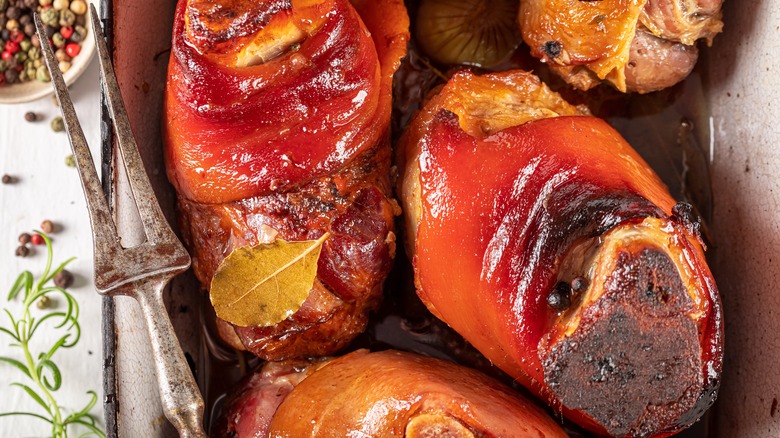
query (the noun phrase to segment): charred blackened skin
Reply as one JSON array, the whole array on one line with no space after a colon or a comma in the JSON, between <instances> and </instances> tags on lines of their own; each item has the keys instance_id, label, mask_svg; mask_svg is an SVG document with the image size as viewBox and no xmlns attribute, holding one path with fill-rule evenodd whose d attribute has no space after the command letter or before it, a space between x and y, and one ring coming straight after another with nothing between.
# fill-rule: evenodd
<instances>
[{"instance_id":1,"label":"charred blackened skin","mask_svg":"<svg viewBox=\"0 0 780 438\"><path fill-rule=\"evenodd\" d=\"M707 391L701 373L701 353L696 324L687 315L693 305L674 263L664 252L652 247L645 247L634 251L626 250L619 254L616 268L605 283L605 292L593 308L586 311L579 326L573 334L553 346L543 362L546 383L561 402L569 408L582 410L604 426L608 433L614 436L644 437L658 432L695 407L700 396Z\"/></svg>"},{"instance_id":2,"label":"charred blackened skin","mask_svg":"<svg viewBox=\"0 0 780 438\"><path fill-rule=\"evenodd\" d=\"M690 233L696 237L703 246L704 244L701 235L701 219L696 213L694 208L690 203L684 202L678 202L672 209L672 219L681 225Z\"/></svg>"},{"instance_id":3,"label":"charred blackened skin","mask_svg":"<svg viewBox=\"0 0 780 438\"><path fill-rule=\"evenodd\" d=\"M557 41L548 41L543 45L542 49L545 54L550 58L556 58L561 55L562 49L562 44Z\"/></svg>"}]
</instances>

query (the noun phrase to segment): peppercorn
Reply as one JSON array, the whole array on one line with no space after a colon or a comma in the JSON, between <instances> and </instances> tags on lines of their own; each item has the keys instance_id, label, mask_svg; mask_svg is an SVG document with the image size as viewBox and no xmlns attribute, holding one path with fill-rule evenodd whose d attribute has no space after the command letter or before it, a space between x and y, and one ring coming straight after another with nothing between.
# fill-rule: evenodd
<instances>
[{"instance_id":1,"label":"peppercorn","mask_svg":"<svg viewBox=\"0 0 780 438\"><path fill-rule=\"evenodd\" d=\"M66 41L64 37L58 32L52 36L52 42L55 47L60 48L64 47L66 43Z\"/></svg>"},{"instance_id":2,"label":"peppercorn","mask_svg":"<svg viewBox=\"0 0 780 438\"><path fill-rule=\"evenodd\" d=\"M562 311L567 309L571 304L571 288L567 283L559 281L547 297L547 304L553 309L557 311Z\"/></svg>"},{"instance_id":3,"label":"peppercorn","mask_svg":"<svg viewBox=\"0 0 780 438\"><path fill-rule=\"evenodd\" d=\"M58 64L59 69L62 73L66 73L71 67L72 66L71 62L67 61L60 61Z\"/></svg>"},{"instance_id":4,"label":"peppercorn","mask_svg":"<svg viewBox=\"0 0 780 438\"><path fill-rule=\"evenodd\" d=\"M562 44L558 41L548 41L542 46L542 51L550 58L557 58L562 52Z\"/></svg>"},{"instance_id":5,"label":"peppercorn","mask_svg":"<svg viewBox=\"0 0 780 438\"><path fill-rule=\"evenodd\" d=\"M41 235L37 233L36 233L31 236L31 243L37 246L42 245L46 242L45 241Z\"/></svg>"},{"instance_id":6,"label":"peppercorn","mask_svg":"<svg viewBox=\"0 0 780 438\"><path fill-rule=\"evenodd\" d=\"M86 3L82 0L74 0L70 5L70 10L73 12L78 15L83 15L87 12L87 7Z\"/></svg>"},{"instance_id":7,"label":"peppercorn","mask_svg":"<svg viewBox=\"0 0 780 438\"><path fill-rule=\"evenodd\" d=\"M19 18L19 21L20 25L24 26L25 25L33 22L32 19L31 15L27 14Z\"/></svg>"},{"instance_id":8,"label":"peppercorn","mask_svg":"<svg viewBox=\"0 0 780 438\"><path fill-rule=\"evenodd\" d=\"M68 43L65 48L67 55L71 57L71 58L75 57L80 53L81 47L81 46L75 43Z\"/></svg>"},{"instance_id":9,"label":"peppercorn","mask_svg":"<svg viewBox=\"0 0 780 438\"><path fill-rule=\"evenodd\" d=\"M19 44L20 49L24 52L28 52L31 47L32 46L30 41L27 39L25 39L19 42Z\"/></svg>"},{"instance_id":10,"label":"peppercorn","mask_svg":"<svg viewBox=\"0 0 780 438\"><path fill-rule=\"evenodd\" d=\"M74 278L73 274L67 270L64 269L58 273L54 277L54 282L56 286L60 288L65 289L73 285Z\"/></svg>"},{"instance_id":11,"label":"peppercorn","mask_svg":"<svg viewBox=\"0 0 780 438\"><path fill-rule=\"evenodd\" d=\"M2 177L1 182L2 180L2 184L11 184L15 182L15 179L11 175L5 174Z\"/></svg>"},{"instance_id":12,"label":"peppercorn","mask_svg":"<svg viewBox=\"0 0 780 438\"><path fill-rule=\"evenodd\" d=\"M41 57L41 49L38 47L32 46L28 51L28 57L34 61L38 61ZM37 68L40 65L35 65L33 66Z\"/></svg>"},{"instance_id":13,"label":"peppercorn","mask_svg":"<svg viewBox=\"0 0 780 438\"><path fill-rule=\"evenodd\" d=\"M70 26L74 24L76 19L75 13L70 10L66 9L61 11L59 21L60 26Z\"/></svg>"},{"instance_id":14,"label":"peppercorn","mask_svg":"<svg viewBox=\"0 0 780 438\"><path fill-rule=\"evenodd\" d=\"M573 292L578 293L583 292L587 287L587 280L583 277L577 277L573 279L571 284L571 288Z\"/></svg>"},{"instance_id":15,"label":"peppercorn","mask_svg":"<svg viewBox=\"0 0 780 438\"><path fill-rule=\"evenodd\" d=\"M36 32L31 38L31 42L34 47L40 47L40 39Z\"/></svg>"},{"instance_id":16,"label":"peppercorn","mask_svg":"<svg viewBox=\"0 0 780 438\"><path fill-rule=\"evenodd\" d=\"M70 61L71 57L66 53L65 49L57 49L55 52L55 57L59 63L59 61Z\"/></svg>"},{"instance_id":17,"label":"peppercorn","mask_svg":"<svg viewBox=\"0 0 780 438\"><path fill-rule=\"evenodd\" d=\"M45 24L49 26L57 26L59 21L59 11L52 8L43 9L40 14L41 21Z\"/></svg>"},{"instance_id":18,"label":"peppercorn","mask_svg":"<svg viewBox=\"0 0 780 438\"><path fill-rule=\"evenodd\" d=\"M53 0L38 0L38 3L43 7L51 5Z\"/></svg>"},{"instance_id":19,"label":"peppercorn","mask_svg":"<svg viewBox=\"0 0 780 438\"><path fill-rule=\"evenodd\" d=\"M29 253L29 248L26 246L22 245L18 247L17 246L15 253L16 256L21 257L26 257Z\"/></svg>"},{"instance_id":20,"label":"peppercorn","mask_svg":"<svg viewBox=\"0 0 780 438\"><path fill-rule=\"evenodd\" d=\"M10 69L9 67L9 69L5 71L5 77L7 84L11 84L15 83L18 79L18 73L15 68Z\"/></svg>"},{"instance_id":21,"label":"peppercorn","mask_svg":"<svg viewBox=\"0 0 780 438\"><path fill-rule=\"evenodd\" d=\"M0 12L4 11L7 7L8 5L8 1L6 0L0 0Z\"/></svg>"},{"instance_id":22,"label":"peppercorn","mask_svg":"<svg viewBox=\"0 0 780 438\"><path fill-rule=\"evenodd\" d=\"M58 116L53 119L51 123L51 129L55 132L61 132L65 130L64 122L62 118Z\"/></svg>"},{"instance_id":23,"label":"peppercorn","mask_svg":"<svg viewBox=\"0 0 780 438\"><path fill-rule=\"evenodd\" d=\"M40 225L41 230L47 234L51 234L54 230L54 223L50 220L44 220Z\"/></svg>"},{"instance_id":24,"label":"peppercorn","mask_svg":"<svg viewBox=\"0 0 780 438\"><path fill-rule=\"evenodd\" d=\"M76 167L76 164L74 155L71 154L71 155L66 156L65 161L66 166L74 168Z\"/></svg>"},{"instance_id":25,"label":"peppercorn","mask_svg":"<svg viewBox=\"0 0 780 438\"><path fill-rule=\"evenodd\" d=\"M27 245L31 240L31 235L28 233L24 232L19 235L18 240L21 245Z\"/></svg>"},{"instance_id":26,"label":"peppercorn","mask_svg":"<svg viewBox=\"0 0 780 438\"><path fill-rule=\"evenodd\" d=\"M58 11L60 11L68 8L69 6L69 1L67 0L54 0L52 4L53 8Z\"/></svg>"},{"instance_id":27,"label":"peppercorn","mask_svg":"<svg viewBox=\"0 0 780 438\"><path fill-rule=\"evenodd\" d=\"M35 25L32 23L27 23L26 25L25 23L23 30L24 32L28 37L32 37L35 33Z\"/></svg>"},{"instance_id":28,"label":"peppercorn","mask_svg":"<svg viewBox=\"0 0 780 438\"><path fill-rule=\"evenodd\" d=\"M36 114L37 113L31 112L33 111L29 111L25 113L24 117L27 122L35 122L38 118Z\"/></svg>"},{"instance_id":29,"label":"peppercorn","mask_svg":"<svg viewBox=\"0 0 780 438\"><path fill-rule=\"evenodd\" d=\"M37 300L36 305L39 309L44 309L48 307L50 305L51 301L46 295L43 295Z\"/></svg>"},{"instance_id":30,"label":"peppercorn","mask_svg":"<svg viewBox=\"0 0 780 438\"><path fill-rule=\"evenodd\" d=\"M42 65L38 67L37 66L36 75L36 79L43 82L47 82L51 80L50 79L49 73L46 67Z\"/></svg>"},{"instance_id":31,"label":"peppercorn","mask_svg":"<svg viewBox=\"0 0 780 438\"><path fill-rule=\"evenodd\" d=\"M38 3L39 5L38 0L23 0L23 2L22 2L24 6L25 7L29 9L37 9ZM26 15L26 17L31 17L28 15Z\"/></svg>"},{"instance_id":32,"label":"peppercorn","mask_svg":"<svg viewBox=\"0 0 780 438\"><path fill-rule=\"evenodd\" d=\"M20 9L14 6L9 6L6 10L6 14L5 12L6 17L10 20L15 20L19 19L22 14Z\"/></svg>"}]
</instances>

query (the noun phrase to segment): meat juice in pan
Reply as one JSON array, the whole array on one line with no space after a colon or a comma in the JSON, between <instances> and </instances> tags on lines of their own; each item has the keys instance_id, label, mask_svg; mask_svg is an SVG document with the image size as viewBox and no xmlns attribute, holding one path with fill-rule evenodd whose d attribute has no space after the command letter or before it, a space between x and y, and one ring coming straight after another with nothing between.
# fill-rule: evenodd
<instances>
[{"instance_id":1,"label":"meat juice in pan","mask_svg":"<svg viewBox=\"0 0 780 438\"><path fill-rule=\"evenodd\" d=\"M711 214L712 200L705 145L709 145L708 110L704 104L706 80L696 72L674 87L648 95L624 95L604 85L586 94L570 90L541 64L527 56L527 47L521 45L512 60L497 66L496 70L515 68L534 71L567 99L575 103L588 103L594 114L609 121L643 157L661 177L675 199L693 203L703 220L705 240L714 240L705 228ZM345 351L363 348L377 350L390 348L420 353L457 362L477 369L528 395L528 391L513 382L511 378L494 366L449 327L430 314L415 293L412 268L403 251L398 251L394 267L386 283L383 304L370 321L365 333L359 336ZM197 376L207 404L206 419L208 429L220 414L222 400L243 375L258 364L259 360L248 354L237 354L220 340L213 323L214 317L208 296L204 293L200 318L203 356L199 358ZM441 82L440 73L415 50L413 41L409 55L396 75L393 115L394 140L417 108L428 90ZM702 436L706 428L706 418L684 432L682 436ZM408 10L413 20L417 2L407 1ZM573 426L569 426L573 436L584 435Z\"/></svg>"}]
</instances>

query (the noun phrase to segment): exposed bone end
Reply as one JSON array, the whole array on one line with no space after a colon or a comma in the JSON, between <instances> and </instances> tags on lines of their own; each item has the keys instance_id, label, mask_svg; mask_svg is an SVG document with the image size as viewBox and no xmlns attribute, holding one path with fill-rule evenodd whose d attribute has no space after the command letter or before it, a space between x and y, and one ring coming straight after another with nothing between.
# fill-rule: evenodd
<instances>
[{"instance_id":1,"label":"exposed bone end","mask_svg":"<svg viewBox=\"0 0 780 438\"><path fill-rule=\"evenodd\" d=\"M700 346L696 322L691 315L695 307L674 257L665 250L639 239L622 246L604 245L598 257L613 260L609 272L597 279L589 292L599 288L598 298L576 309L579 319L576 329L553 344L543 359L545 381L559 401L568 408L582 411L591 417L613 436L650 436L673 427L679 417L693 408L704 388Z\"/></svg>"}]
</instances>

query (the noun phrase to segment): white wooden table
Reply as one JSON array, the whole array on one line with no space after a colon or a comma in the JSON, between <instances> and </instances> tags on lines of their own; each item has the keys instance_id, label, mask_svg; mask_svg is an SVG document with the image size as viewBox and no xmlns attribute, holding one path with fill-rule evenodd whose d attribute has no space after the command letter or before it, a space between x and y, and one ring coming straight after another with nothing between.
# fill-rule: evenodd
<instances>
[{"instance_id":1,"label":"white wooden table","mask_svg":"<svg viewBox=\"0 0 780 438\"><path fill-rule=\"evenodd\" d=\"M65 165L66 157L71 153L66 133L52 131L49 122L60 113L49 96L30 103L13 105L0 105L0 174L10 174L18 179L13 185L0 185L0 302L5 308L7 293L20 271L31 270L37 276L44 267L45 254L41 247L25 259L15 256L18 234L38 228L42 220L49 219L59 225L59 231L52 234L55 264L75 255L77 259L68 269L75 274L75 283L70 289L81 307L81 339L74 348L61 350L54 357L62 372L63 384L60 390L54 393L61 406L79 409L88 401L87 390L98 392L99 400L91 412L103 424L102 394L101 299L94 290L93 281L92 239L83 194L76 169ZM83 128L95 159L99 160L100 138L99 69L95 58L85 73L71 88L71 94ZM25 376L6 364L0 364L0 412L17 411L39 412L43 409L36 404L21 389L8 386L14 381L24 382ZM0 417L0 437L9 438L51 435L48 423L29 417ZM3 336L0 340L0 355L19 357L21 349L8 347L10 338ZM34 336L40 340L42 348L51 346L55 340L44 330ZM25 121L24 114L34 110L43 120L31 123ZM2 327L8 324L5 315L0 315ZM74 429L72 435L77 437L82 430Z\"/></svg>"}]
</instances>

